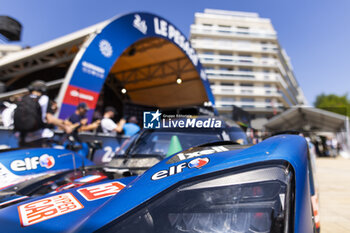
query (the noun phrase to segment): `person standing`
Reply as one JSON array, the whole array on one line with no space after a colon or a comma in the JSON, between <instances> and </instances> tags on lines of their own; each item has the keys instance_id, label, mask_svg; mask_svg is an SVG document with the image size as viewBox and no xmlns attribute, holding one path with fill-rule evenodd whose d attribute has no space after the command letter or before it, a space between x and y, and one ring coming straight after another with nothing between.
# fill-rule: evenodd
<instances>
[{"instance_id":1,"label":"person standing","mask_svg":"<svg viewBox=\"0 0 350 233\"><path fill-rule=\"evenodd\" d=\"M52 114L48 112L49 104L49 98L46 94L47 88L45 82L40 80L36 80L30 84L28 88L29 94L24 96L21 100L17 102L17 106L14 112L14 130L19 132L19 146L24 147L38 147L42 146L44 147L48 146L48 139L54 136L53 131L46 126L49 124L62 128L67 133L71 132L71 128L64 124L63 120L57 118Z\"/></svg>"},{"instance_id":2,"label":"person standing","mask_svg":"<svg viewBox=\"0 0 350 233\"><path fill-rule=\"evenodd\" d=\"M88 120L86 116L87 112L89 109L86 103L82 102L83 103L79 103L75 111L65 122L65 124L70 126L72 127L79 132L92 130L97 129L100 123L100 120L98 120L90 124L88 124Z\"/></svg>"},{"instance_id":3,"label":"person standing","mask_svg":"<svg viewBox=\"0 0 350 233\"><path fill-rule=\"evenodd\" d=\"M134 135L140 131L140 126L139 128L138 122L136 116L131 116L130 118L129 116L128 122L124 124L123 128L124 134L125 136L129 136L130 137Z\"/></svg>"},{"instance_id":4,"label":"person standing","mask_svg":"<svg viewBox=\"0 0 350 233\"><path fill-rule=\"evenodd\" d=\"M115 117L116 113L117 113L115 108L110 106L109 106L105 108L105 110L103 118L101 121L101 127L103 132L114 136L118 133L122 133L125 122L126 122L125 119L121 119L118 123L115 123L112 119Z\"/></svg>"}]
</instances>

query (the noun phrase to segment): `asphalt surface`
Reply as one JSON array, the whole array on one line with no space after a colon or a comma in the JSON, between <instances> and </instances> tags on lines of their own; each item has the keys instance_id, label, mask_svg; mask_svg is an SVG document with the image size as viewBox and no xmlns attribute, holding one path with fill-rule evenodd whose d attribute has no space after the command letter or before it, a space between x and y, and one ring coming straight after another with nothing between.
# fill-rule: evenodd
<instances>
[{"instance_id":1,"label":"asphalt surface","mask_svg":"<svg viewBox=\"0 0 350 233\"><path fill-rule=\"evenodd\" d=\"M337 158L318 158L316 163L317 165L317 178L319 186L320 198L320 211L321 233L341 233L350 232L350 159L346 159L339 157Z\"/></svg>"}]
</instances>

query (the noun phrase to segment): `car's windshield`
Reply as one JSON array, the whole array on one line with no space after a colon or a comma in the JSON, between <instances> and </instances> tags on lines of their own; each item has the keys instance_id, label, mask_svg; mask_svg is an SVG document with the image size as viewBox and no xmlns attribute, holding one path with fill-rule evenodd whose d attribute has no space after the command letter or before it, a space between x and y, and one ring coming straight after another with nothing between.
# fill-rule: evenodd
<instances>
[{"instance_id":1,"label":"car's windshield","mask_svg":"<svg viewBox=\"0 0 350 233\"><path fill-rule=\"evenodd\" d=\"M243 132L237 129L232 130L218 129L196 130L188 130L184 129L178 130L166 130L162 129L158 130L148 130L142 133L135 143L133 144L128 152L129 155L160 155L166 157L178 152L182 151L194 146L206 143L220 141L224 140L227 141L232 140L242 144L246 144L246 138Z\"/></svg>"}]
</instances>

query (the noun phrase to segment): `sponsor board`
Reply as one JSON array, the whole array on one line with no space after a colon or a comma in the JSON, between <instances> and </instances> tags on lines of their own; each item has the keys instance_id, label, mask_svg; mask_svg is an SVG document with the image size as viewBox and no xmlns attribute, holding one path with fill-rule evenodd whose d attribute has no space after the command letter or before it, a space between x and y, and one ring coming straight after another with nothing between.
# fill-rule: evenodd
<instances>
[{"instance_id":1,"label":"sponsor board","mask_svg":"<svg viewBox=\"0 0 350 233\"><path fill-rule=\"evenodd\" d=\"M42 167L49 169L53 167L55 165L55 161L54 157L47 154L44 154L39 157L39 156L28 157L20 160L15 160L11 162L10 167L13 171L23 171L34 170L38 168L39 166Z\"/></svg>"},{"instance_id":2,"label":"sponsor board","mask_svg":"<svg viewBox=\"0 0 350 233\"><path fill-rule=\"evenodd\" d=\"M160 35L167 38L172 41L176 44L182 49L183 49L194 65L197 66L198 64L198 57L195 51L191 46L190 43L182 33L178 30L171 24L163 19L159 19L158 17L154 17L154 28L155 34Z\"/></svg>"},{"instance_id":3,"label":"sponsor board","mask_svg":"<svg viewBox=\"0 0 350 233\"><path fill-rule=\"evenodd\" d=\"M91 42L84 44L81 50L86 50L81 57L76 57L76 66L73 72L67 73L66 79L70 80L68 86L72 85L99 93L102 88L108 72L112 69L117 59L133 44L141 39L152 38L164 38L175 45L186 54L188 58L193 64L200 77L204 84L205 91L207 92L208 100L214 105L214 98L204 71L197 55L189 40L185 37L183 33L171 23L159 16L146 13L138 12L118 17L114 19L99 31L96 37L92 38ZM71 115L73 110L70 105L74 105L63 101L64 105L61 106L59 116L64 117ZM63 88L59 96L64 99L69 96L69 92ZM97 77L101 77L87 81L85 73L88 73ZM91 66L82 62L88 62L99 67ZM95 64L96 59L102 59L100 63ZM103 79L102 77L102 68L105 71ZM94 111L95 105L89 108ZM82 66L84 66L84 70L82 72ZM88 116L90 121L92 117ZM123 35L122 37L115 35Z\"/></svg>"},{"instance_id":4,"label":"sponsor board","mask_svg":"<svg viewBox=\"0 0 350 233\"><path fill-rule=\"evenodd\" d=\"M82 65L82 70L83 72L96 77L103 79L105 75L105 69L103 68L86 61L84 61L80 64Z\"/></svg>"},{"instance_id":5,"label":"sponsor board","mask_svg":"<svg viewBox=\"0 0 350 233\"><path fill-rule=\"evenodd\" d=\"M63 101L63 103L75 106L77 106L79 103L84 102L88 105L89 109L94 109L98 99L99 93L95 92L85 89L70 85L67 89L67 93L68 93L65 97Z\"/></svg>"},{"instance_id":6,"label":"sponsor board","mask_svg":"<svg viewBox=\"0 0 350 233\"><path fill-rule=\"evenodd\" d=\"M189 169L195 168L199 169L209 163L209 159L205 157L206 158L198 158L194 159L187 163L188 162L181 163L177 165L169 167L167 170L163 170L159 171L152 175L151 179L154 180L158 180L177 174L182 173L186 167L191 168Z\"/></svg>"},{"instance_id":7,"label":"sponsor board","mask_svg":"<svg viewBox=\"0 0 350 233\"><path fill-rule=\"evenodd\" d=\"M122 190L125 186L125 185L119 182L110 182L108 183L100 184L83 188L77 190L79 194L83 197L88 201L91 201L107 197L112 196L116 194Z\"/></svg>"},{"instance_id":8,"label":"sponsor board","mask_svg":"<svg viewBox=\"0 0 350 233\"><path fill-rule=\"evenodd\" d=\"M39 200L37 201L31 202L18 206L18 211L21 224L24 227L32 225L53 218L84 208L84 206L70 193L64 193Z\"/></svg>"}]
</instances>

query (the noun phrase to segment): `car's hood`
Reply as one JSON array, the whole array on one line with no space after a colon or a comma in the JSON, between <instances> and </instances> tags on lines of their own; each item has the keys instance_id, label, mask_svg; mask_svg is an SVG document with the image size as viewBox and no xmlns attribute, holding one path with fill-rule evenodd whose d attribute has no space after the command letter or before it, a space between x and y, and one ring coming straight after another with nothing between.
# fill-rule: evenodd
<instances>
[{"instance_id":1,"label":"car's hood","mask_svg":"<svg viewBox=\"0 0 350 233\"><path fill-rule=\"evenodd\" d=\"M188 151L180 153L160 162L135 179L131 177L109 182L107 186L94 186L89 190L74 189L64 192L28 201L8 207L0 211L0 224L5 232L93 232L117 219L121 216L148 201L152 200L178 184L194 178L200 179L213 173L222 172L250 164L278 160L287 161L294 168L296 179L296 186L301 187L296 190L296 199L295 212L300 213L310 211L310 198L304 195L304 190L308 189L307 176L307 147L304 139L297 136L288 136L282 135L267 140L257 145L244 149L234 149L226 146L197 148L193 148ZM108 198L103 198L94 197L93 192L108 192L112 188L117 194ZM306 225L310 223L300 215L295 220L296 225Z\"/></svg>"}]
</instances>

